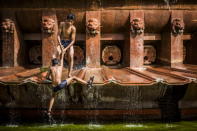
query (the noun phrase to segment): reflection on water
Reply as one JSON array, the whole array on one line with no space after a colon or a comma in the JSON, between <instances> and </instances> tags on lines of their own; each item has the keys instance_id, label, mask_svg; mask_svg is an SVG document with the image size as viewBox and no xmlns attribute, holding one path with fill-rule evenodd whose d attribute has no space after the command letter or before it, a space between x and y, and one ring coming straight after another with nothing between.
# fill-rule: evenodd
<instances>
[{"instance_id":1,"label":"reflection on water","mask_svg":"<svg viewBox=\"0 0 197 131\"><path fill-rule=\"evenodd\" d=\"M127 124L129 125L125 125L125 127L144 127L144 125L140 124Z\"/></svg>"},{"instance_id":2,"label":"reflection on water","mask_svg":"<svg viewBox=\"0 0 197 131\"><path fill-rule=\"evenodd\" d=\"M27 125L10 125L0 126L0 131L40 131L38 130L47 131L87 131L91 130L98 131L159 131L196 131L197 129L197 121L184 121L186 122L167 123L159 123L157 122L153 123L147 122L149 123L126 123L122 124L118 123L110 124L91 124L93 123L85 124L54 124L50 125L42 124L44 125L39 124Z\"/></svg>"}]
</instances>

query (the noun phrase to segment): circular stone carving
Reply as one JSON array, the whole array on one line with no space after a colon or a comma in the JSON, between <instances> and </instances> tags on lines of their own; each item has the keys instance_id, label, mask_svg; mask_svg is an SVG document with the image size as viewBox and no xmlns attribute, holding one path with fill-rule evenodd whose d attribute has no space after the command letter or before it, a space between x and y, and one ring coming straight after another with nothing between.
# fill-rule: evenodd
<instances>
[{"instance_id":1,"label":"circular stone carving","mask_svg":"<svg viewBox=\"0 0 197 131\"><path fill-rule=\"evenodd\" d=\"M74 65L79 65L83 63L84 57L84 53L83 49L79 46L74 46ZM68 62L69 58L68 60L68 53L69 52L65 53L65 55L64 59Z\"/></svg>"},{"instance_id":2,"label":"circular stone carving","mask_svg":"<svg viewBox=\"0 0 197 131\"><path fill-rule=\"evenodd\" d=\"M107 46L103 49L102 54L102 59L104 63L104 64L109 65L115 65L119 63L121 59L121 53L120 49L116 46Z\"/></svg>"},{"instance_id":3,"label":"circular stone carving","mask_svg":"<svg viewBox=\"0 0 197 131\"><path fill-rule=\"evenodd\" d=\"M145 45L144 48L144 64L153 64L151 63L155 62L156 58L156 51L154 47L150 45Z\"/></svg>"},{"instance_id":4,"label":"circular stone carving","mask_svg":"<svg viewBox=\"0 0 197 131\"><path fill-rule=\"evenodd\" d=\"M32 46L34 47L30 48L29 53L29 59L32 64L42 64L42 56L41 45L35 45L37 46Z\"/></svg>"}]
</instances>

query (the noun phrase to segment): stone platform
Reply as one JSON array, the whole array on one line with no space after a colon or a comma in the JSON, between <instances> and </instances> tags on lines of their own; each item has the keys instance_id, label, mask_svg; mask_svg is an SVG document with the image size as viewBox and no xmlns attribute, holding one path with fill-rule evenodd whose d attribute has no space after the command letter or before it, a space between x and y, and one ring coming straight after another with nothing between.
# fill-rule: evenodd
<instances>
[{"instance_id":1,"label":"stone platform","mask_svg":"<svg viewBox=\"0 0 197 131\"><path fill-rule=\"evenodd\" d=\"M192 65L183 65L178 67L158 66L145 66L144 68L132 69L128 68L114 69L104 66L100 68L83 68L78 70L74 70L72 74L84 80L88 80L90 76L95 76L94 87L89 89L84 85L77 83L73 83L70 87L60 91L55 103L53 112L55 116L65 116L76 118L84 118L84 115L91 117L117 118L120 116L127 116L132 118L153 119L176 119L196 118L197 114L197 105L196 103L197 97L195 93L197 89L196 79L197 77L197 67ZM31 114L33 114L39 118L47 108L49 100L52 94L52 87L50 82L45 81L46 72L40 72L40 68L26 69L17 67L9 69L2 68L0 80L1 81L0 92L0 114L7 115L11 112L15 112L22 116L32 118ZM64 68L62 80L66 78L67 70ZM31 78L31 81L26 81L27 78ZM6 72L7 76L4 72Z\"/></svg>"}]
</instances>

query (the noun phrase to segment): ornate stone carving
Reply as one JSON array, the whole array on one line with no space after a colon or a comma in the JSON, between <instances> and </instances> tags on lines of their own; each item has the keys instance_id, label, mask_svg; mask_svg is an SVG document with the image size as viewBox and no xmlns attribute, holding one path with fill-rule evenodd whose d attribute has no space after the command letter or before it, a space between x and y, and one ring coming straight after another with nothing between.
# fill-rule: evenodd
<instances>
[{"instance_id":1,"label":"ornate stone carving","mask_svg":"<svg viewBox=\"0 0 197 131\"><path fill-rule=\"evenodd\" d=\"M174 19L173 18L171 25L172 30L172 34L176 36L179 35L183 34L184 30L184 24L183 20L182 20L178 18Z\"/></svg>"},{"instance_id":2,"label":"ornate stone carving","mask_svg":"<svg viewBox=\"0 0 197 131\"><path fill-rule=\"evenodd\" d=\"M33 64L37 65L42 64L42 53L41 49L42 49L40 45L36 45L38 46L32 46L34 47L30 48L29 53L29 61Z\"/></svg>"},{"instance_id":3,"label":"ornate stone carving","mask_svg":"<svg viewBox=\"0 0 197 131\"><path fill-rule=\"evenodd\" d=\"M132 20L131 23L131 29L130 29L132 34L139 35L143 33L144 31L144 23L140 18L136 18Z\"/></svg>"},{"instance_id":4,"label":"ornate stone carving","mask_svg":"<svg viewBox=\"0 0 197 131\"><path fill-rule=\"evenodd\" d=\"M82 48L79 46L74 46L74 65L82 65L83 63L84 59L85 55L84 57L84 52ZM65 53L65 56L64 58L67 62L68 60L68 53Z\"/></svg>"},{"instance_id":5,"label":"ornate stone carving","mask_svg":"<svg viewBox=\"0 0 197 131\"><path fill-rule=\"evenodd\" d=\"M14 33L14 22L10 19L4 19L2 23L2 31L5 33Z\"/></svg>"},{"instance_id":6,"label":"ornate stone carving","mask_svg":"<svg viewBox=\"0 0 197 131\"><path fill-rule=\"evenodd\" d=\"M103 49L102 54L102 59L104 63L104 64L109 65L115 65L119 63L121 59L121 53L120 49L116 46L107 46Z\"/></svg>"},{"instance_id":7,"label":"ornate stone carving","mask_svg":"<svg viewBox=\"0 0 197 131\"><path fill-rule=\"evenodd\" d=\"M156 58L156 51L154 47L150 45L145 45L144 48L144 64L148 64L147 65L154 63L152 62L155 62Z\"/></svg>"},{"instance_id":8,"label":"ornate stone carving","mask_svg":"<svg viewBox=\"0 0 197 131\"><path fill-rule=\"evenodd\" d=\"M95 18L91 18L87 21L86 28L87 34L92 37L93 37L100 33L100 22Z\"/></svg>"},{"instance_id":9,"label":"ornate stone carving","mask_svg":"<svg viewBox=\"0 0 197 131\"><path fill-rule=\"evenodd\" d=\"M53 34L55 29L54 30L55 26L55 20L51 18L43 18L42 21L42 31L45 33L49 34Z\"/></svg>"}]
</instances>

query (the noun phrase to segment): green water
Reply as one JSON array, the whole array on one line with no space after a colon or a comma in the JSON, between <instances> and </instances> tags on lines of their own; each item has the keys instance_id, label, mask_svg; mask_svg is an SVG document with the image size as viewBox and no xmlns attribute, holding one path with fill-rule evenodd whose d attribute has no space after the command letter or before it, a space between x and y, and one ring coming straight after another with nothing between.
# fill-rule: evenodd
<instances>
[{"instance_id":1,"label":"green water","mask_svg":"<svg viewBox=\"0 0 197 131\"><path fill-rule=\"evenodd\" d=\"M190 121L188 122L184 121L186 122L168 123L144 123L138 124L134 123L114 124L63 124L45 125L38 124L30 125L12 125L0 126L0 131L87 131L91 130L98 131L197 131L197 121Z\"/></svg>"}]
</instances>

